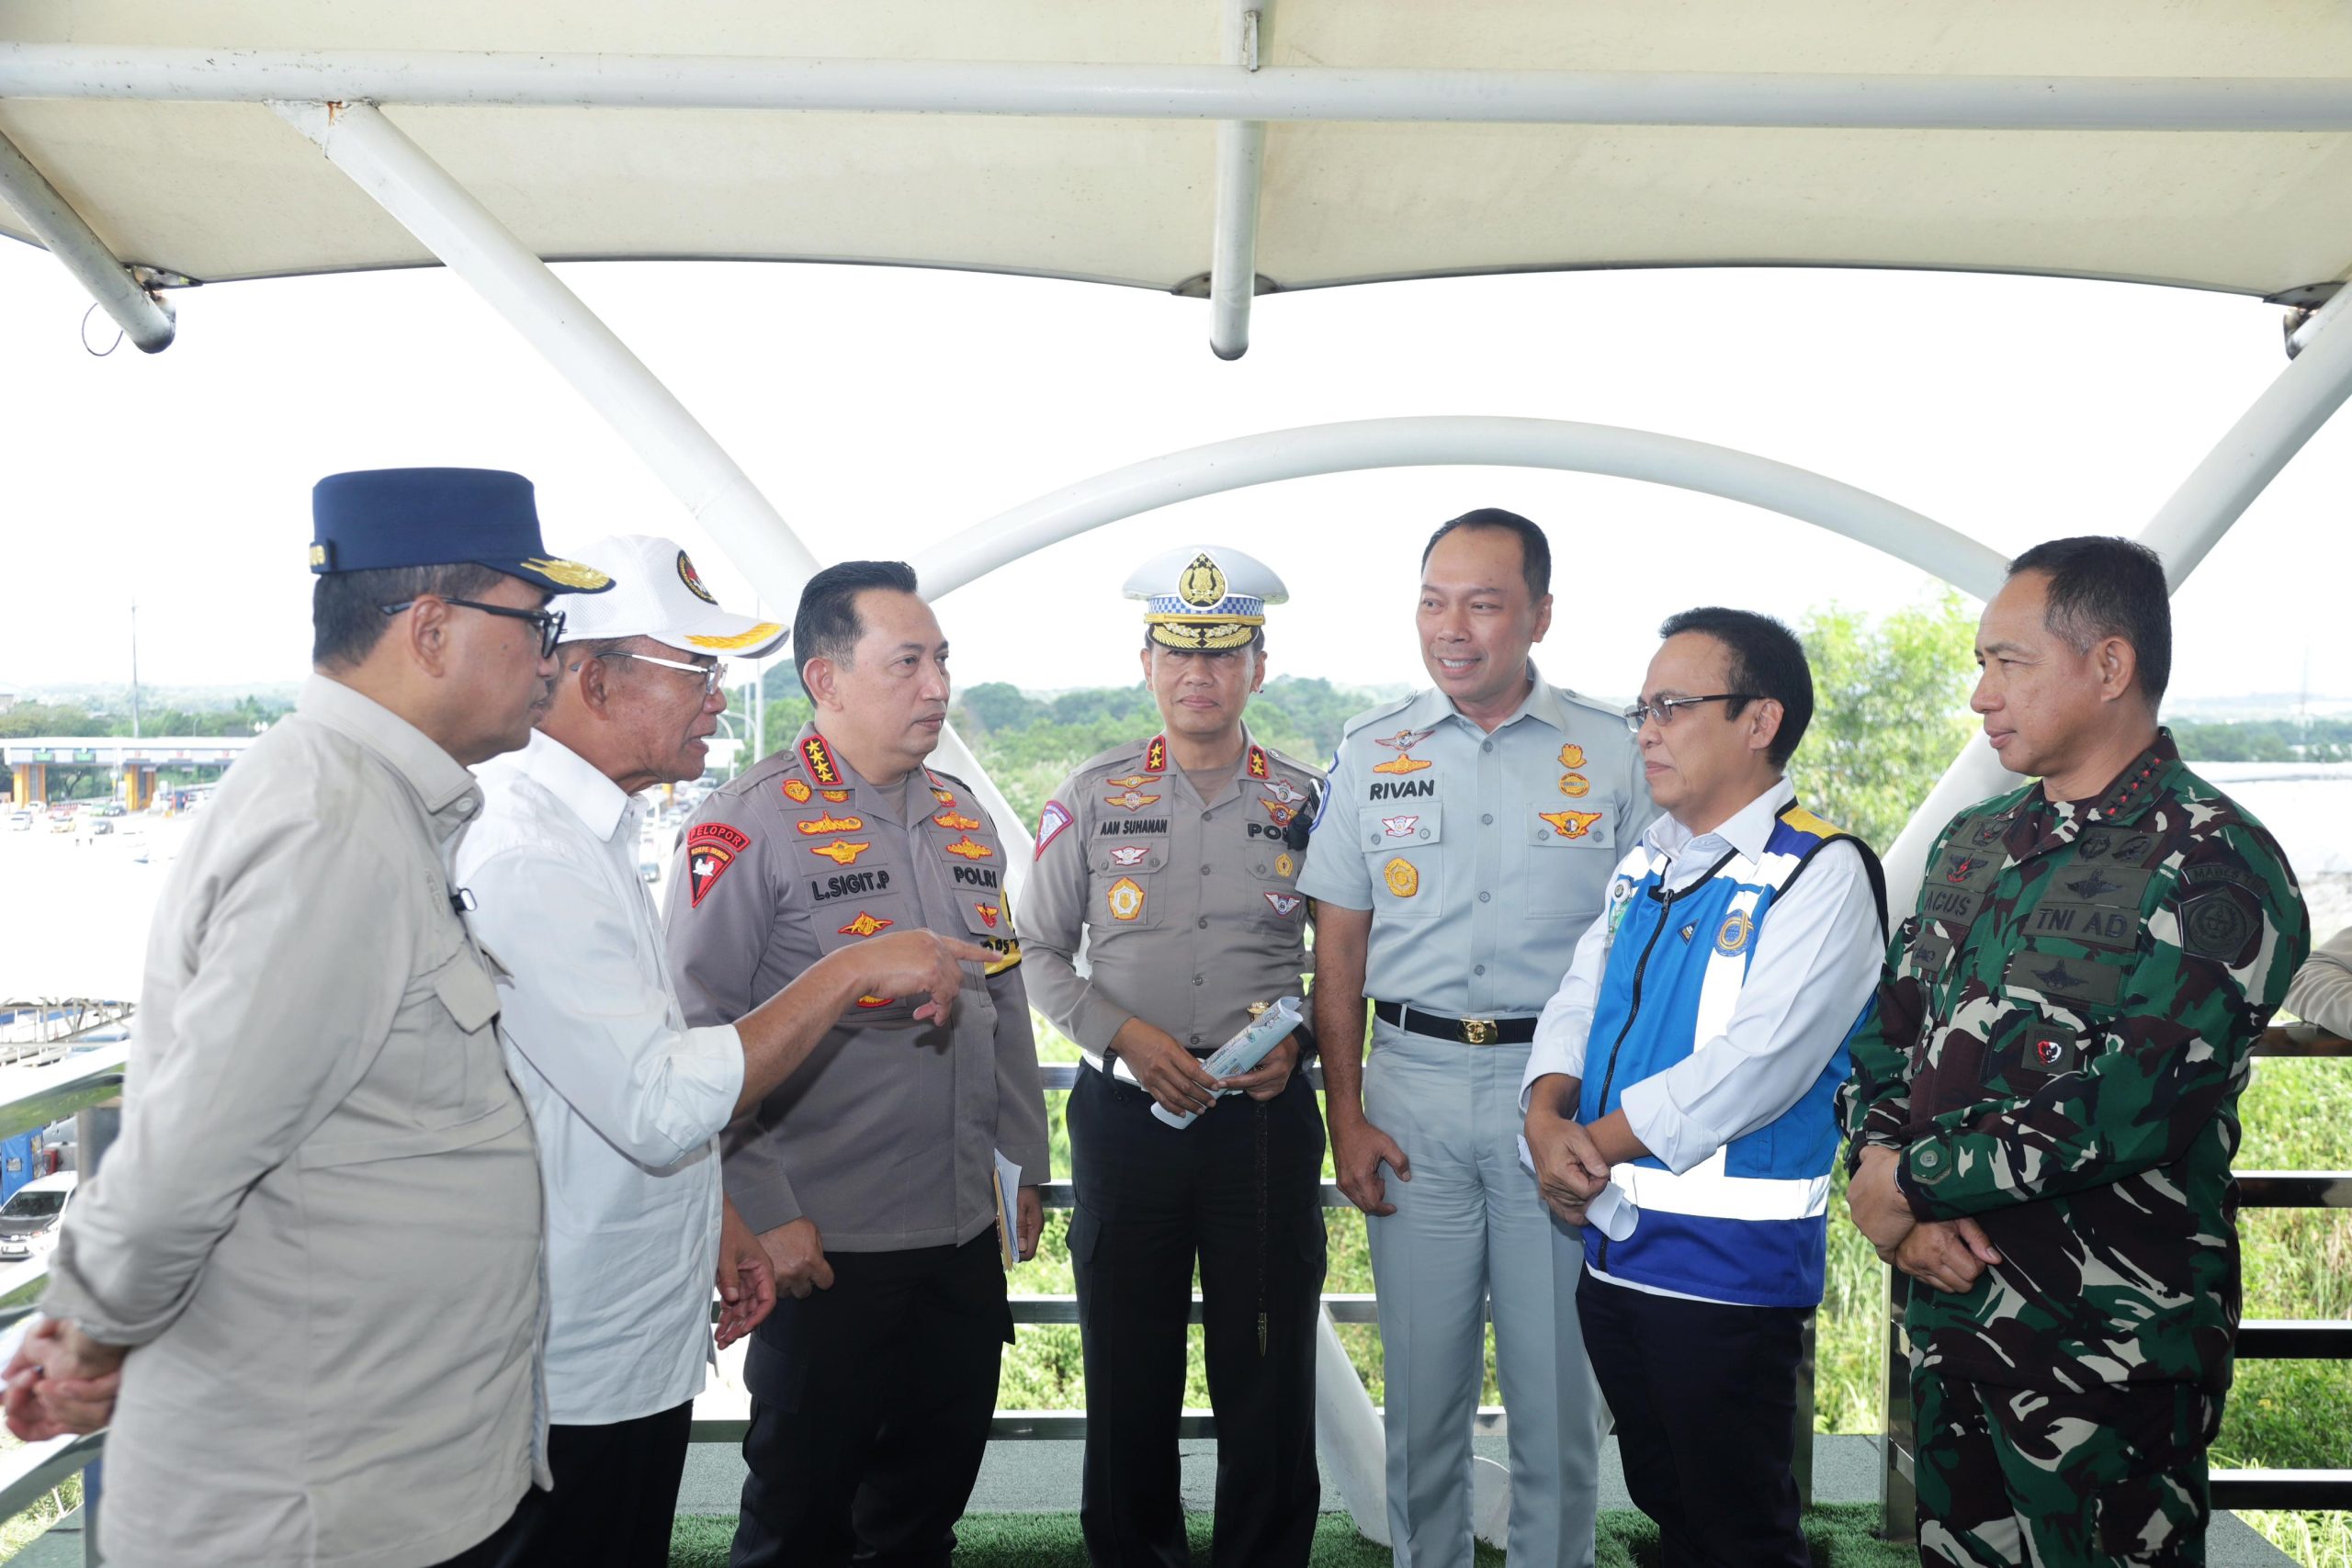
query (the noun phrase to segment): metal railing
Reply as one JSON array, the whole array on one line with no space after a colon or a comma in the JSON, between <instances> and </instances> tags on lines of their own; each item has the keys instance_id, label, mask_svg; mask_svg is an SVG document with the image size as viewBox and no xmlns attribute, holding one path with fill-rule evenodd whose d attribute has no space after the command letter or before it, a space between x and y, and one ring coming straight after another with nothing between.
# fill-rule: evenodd
<instances>
[{"instance_id":1,"label":"metal railing","mask_svg":"<svg viewBox=\"0 0 2352 1568\"><path fill-rule=\"evenodd\" d=\"M1908 1386L1908 1358L1903 1325L1904 1277L1888 1270L1881 1477L1882 1536L1891 1540L1910 1540L1916 1532L1915 1432ZM2312 1470L2242 1469L2212 1472L2210 1499L2214 1508L2352 1509L2352 1469ZM2238 1359L2352 1360L2352 1320L2251 1320L2241 1323L2233 1352ZM2241 1210L2290 1208L2352 1209L2352 1172L2249 1170L2236 1173ZM2324 1033L2310 1024L2272 1025L2252 1050L2256 1057L2352 1057L2352 1042Z\"/></svg>"}]
</instances>

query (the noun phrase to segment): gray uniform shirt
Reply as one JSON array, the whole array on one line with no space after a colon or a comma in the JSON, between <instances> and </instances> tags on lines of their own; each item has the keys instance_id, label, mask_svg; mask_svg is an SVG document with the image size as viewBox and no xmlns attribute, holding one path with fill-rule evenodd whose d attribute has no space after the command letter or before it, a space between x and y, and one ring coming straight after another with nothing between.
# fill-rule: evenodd
<instances>
[{"instance_id":1,"label":"gray uniform shirt","mask_svg":"<svg viewBox=\"0 0 2352 1568\"><path fill-rule=\"evenodd\" d=\"M1245 750L1213 796L1204 801L1189 775L1168 765L1163 738L1112 750L1088 761L1061 786L1040 818L1035 864L1025 891L1020 929L1041 1011L1098 1059L1129 1017L1141 1018L1193 1049L1213 1051L1249 1021L1248 1004L1299 994L1306 956L1306 901L1296 886L1306 855L1284 846L1283 830L1323 781L1320 772L1246 739ZM1076 964L1085 940L1090 972L1081 977Z\"/></svg>"},{"instance_id":2,"label":"gray uniform shirt","mask_svg":"<svg viewBox=\"0 0 2352 1568\"><path fill-rule=\"evenodd\" d=\"M1615 863L1656 816L1637 750L1618 710L1547 682L1536 674L1527 698L1506 722L1488 734L1434 688L1352 719L1342 738L1300 889L1318 901L1374 913L1366 963L1366 994L1453 1018L1538 1015L1558 987L1583 931L1601 910Z\"/></svg>"},{"instance_id":3,"label":"gray uniform shirt","mask_svg":"<svg viewBox=\"0 0 2352 1568\"><path fill-rule=\"evenodd\" d=\"M887 790L863 780L808 727L790 747L760 761L710 796L683 835L667 911L667 942L674 983L691 1025L732 1022L781 989L825 953L888 931L925 928L978 943L998 954L984 976L972 964L947 1026L915 1021L912 1009L925 998L862 998L790 1078L729 1129L723 1140L725 1191L755 1232L808 1217L830 1251L890 1251L967 1242L995 1224L990 1176L997 1149L1022 1167L1024 1185L1049 1179L1046 1122L1030 1015L1002 883L1004 849L985 810L953 776L921 770Z\"/></svg>"},{"instance_id":4,"label":"gray uniform shirt","mask_svg":"<svg viewBox=\"0 0 2352 1568\"><path fill-rule=\"evenodd\" d=\"M123 1568L203 1562L403 1568L443 1561L491 1535L534 1479L542 1199L529 1120L500 1052L492 966L450 904L449 855L482 798L468 771L400 717L345 686L314 676L298 703L230 772L167 878L151 932L120 1135L68 1213L42 1306L103 1342L132 1346L108 1438L101 1546Z\"/></svg>"}]
</instances>

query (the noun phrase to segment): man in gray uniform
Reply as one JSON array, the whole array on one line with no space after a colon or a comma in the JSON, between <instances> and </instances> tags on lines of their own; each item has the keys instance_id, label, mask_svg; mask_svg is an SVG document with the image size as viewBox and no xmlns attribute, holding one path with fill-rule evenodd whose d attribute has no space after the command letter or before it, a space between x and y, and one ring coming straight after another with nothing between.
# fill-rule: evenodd
<instances>
[{"instance_id":1,"label":"man in gray uniform","mask_svg":"<svg viewBox=\"0 0 2352 1568\"><path fill-rule=\"evenodd\" d=\"M1018 1165L1017 1255L1033 1256L1042 1218L1037 1186L1048 1177L1046 1122L1018 948L1002 891L1003 844L966 784L924 767L947 715L946 641L903 563L856 561L821 570L804 589L791 642L817 717L793 742L713 794L685 830L667 916L672 971L690 1025L737 1020L825 954L887 931L923 928L968 937L996 955L983 975L975 964L944 1024L915 1015L928 997L861 997L788 1082L751 1109L724 1139L724 1189L769 1253L783 1300L755 1333L744 1371L753 1400L734 1564L945 1565L987 1440L1002 1346L1012 1336L991 1190L996 1152Z\"/></svg>"},{"instance_id":2,"label":"man in gray uniform","mask_svg":"<svg viewBox=\"0 0 2352 1568\"><path fill-rule=\"evenodd\" d=\"M1307 1562L1319 1498L1315 1441L1316 1326L1326 1258L1318 1180L1325 1139L1295 1034L1247 1076L1213 1080L1199 1062L1245 1025L1254 1010L1299 991L1308 907L1295 884L1318 771L1256 743L1242 718L1264 675L1263 607L1287 596L1271 570L1238 550L1186 547L1157 558L1130 579L1127 594L1148 601L1142 669L1165 726L1158 736L1114 749L1084 763L1045 807L1020 926L1042 1010L1081 1045L1092 1068L1074 1087L1068 1108L1077 1201L1069 1235L1084 1348L1088 1417L1081 1521L1095 1568L1183 1568L1189 1562L1176 1450L1195 1256L1200 1269L1208 1379L1219 1431L1214 1562L1227 1568L1278 1568ZM1154 1105L1198 1119L1181 1130L1150 1114Z\"/></svg>"},{"instance_id":3,"label":"man in gray uniform","mask_svg":"<svg viewBox=\"0 0 2352 1568\"><path fill-rule=\"evenodd\" d=\"M1510 1416L1511 1499L1508 1550L1515 1568L1566 1568L1594 1561L1598 1399L1577 1327L1581 1237L1554 1221L1518 1155L1518 1091L1538 1015L1566 973L1577 938L1601 909L1615 861L1657 814L1618 710L1543 682L1528 655L1550 626L1549 546L1537 526L1510 512L1482 508L1442 525L1425 550L1417 624L1433 689L1358 717L1343 738L1299 887L1318 903L1316 1029L1325 1046L1327 1104L1340 1187L1366 1213L1386 1362L1387 1504L1399 1568L1466 1568L1472 1560L1470 1429L1483 1375L1483 1304L1491 1291L1500 1390ZM1359 1058L1366 996L1374 998L1370 1065Z\"/></svg>"},{"instance_id":4,"label":"man in gray uniform","mask_svg":"<svg viewBox=\"0 0 2352 1568\"><path fill-rule=\"evenodd\" d=\"M297 704L233 768L169 876L151 933L121 1135L67 1216L40 1325L8 1374L10 1427L28 1439L106 1424L106 1408L40 1412L51 1395L119 1366L98 1539L108 1562L130 1568L203 1563L508 1566L528 1546L547 1472L537 1385L542 1202L530 1121L500 1055L495 961L475 942L451 869L454 848L483 801L468 767L526 744L564 619L543 607L551 592L601 592L604 574L544 554L530 481L499 471L429 468L330 475L314 491L313 672Z\"/></svg>"}]
</instances>

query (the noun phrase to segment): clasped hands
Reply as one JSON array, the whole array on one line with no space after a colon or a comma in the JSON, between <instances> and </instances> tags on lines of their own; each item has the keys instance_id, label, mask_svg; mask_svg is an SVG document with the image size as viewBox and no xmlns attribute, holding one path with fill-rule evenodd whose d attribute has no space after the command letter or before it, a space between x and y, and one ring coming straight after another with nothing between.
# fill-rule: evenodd
<instances>
[{"instance_id":1,"label":"clasped hands","mask_svg":"<svg viewBox=\"0 0 2352 1568\"><path fill-rule=\"evenodd\" d=\"M1848 1187L1847 1201L1850 1217L1884 1262L1943 1292L1962 1293L1972 1289L1987 1266L2000 1261L2000 1256L1975 1218L1964 1216L1949 1222L1917 1220L1895 1179L1900 1156L1883 1145L1865 1147Z\"/></svg>"},{"instance_id":2,"label":"clasped hands","mask_svg":"<svg viewBox=\"0 0 2352 1568\"><path fill-rule=\"evenodd\" d=\"M127 1348L96 1344L68 1320L43 1317L33 1325L0 1376L6 1386L0 1403L9 1432L28 1442L98 1430L110 1421Z\"/></svg>"},{"instance_id":3,"label":"clasped hands","mask_svg":"<svg viewBox=\"0 0 2352 1568\"><path fill-rule=\"evenodd\" d=\"M1539 1094L1532 1098L1522 1129L1541 1194L1549 1210L1566 1225L1580 1227L1588 1223L1588 1206L1610 1183L1611 1164L1600 1151L1589 1127L1562 1113Z\"/></svg>"}]
</instances>

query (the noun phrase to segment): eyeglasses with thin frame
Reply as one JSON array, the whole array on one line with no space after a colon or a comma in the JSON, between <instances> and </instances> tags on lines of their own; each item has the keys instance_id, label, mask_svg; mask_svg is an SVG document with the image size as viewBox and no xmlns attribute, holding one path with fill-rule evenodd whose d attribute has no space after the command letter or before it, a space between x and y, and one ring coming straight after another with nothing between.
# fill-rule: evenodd
<instances>
[{"instance_id":1,"label":"eyeglasses with thin frame","mask_svg":"<svg viewBox=\"0 0 2352 1568\"><path fill-rule=\"evenodd\" d=\"M537 627L540 637L539 658L544 659L551 656L560 638L565 621L564 613L542 609L526 610L453 597L441 597L441 603L472 609L492 615L526 621ZM413 599L397 604L378 606L388 617L409 610L421 601Z\"/></svg>"},{"instance_id":2,"label":"eyeglasses with thin frame","mask_svg":"<svg viewBox=\"0 0 2352 1568\"><path fill-rule=\"evenodd\" d=\"M1759 694L1733 693L1658 699L1656 703L1639 703L1623 712L1622 716L1630 732L1637 735L1646 722L1655 717L1662 728L1671 726L1679 709L1714 701L1762 700Z\"/></svg>"},{"instance_id":3,"label":"eyeglasses with thin frame","mask_svg":"<svg viewBox=\"0 0 2352 1568\"><path fill-rule=\"evenodd\" d=\"M669 660L623 649L608 650L598 657L628 659L693 674L703 678L705 698L723 685L729 667L726 662L720 661L707 665Z\"/></svg>"}]
</instances>

